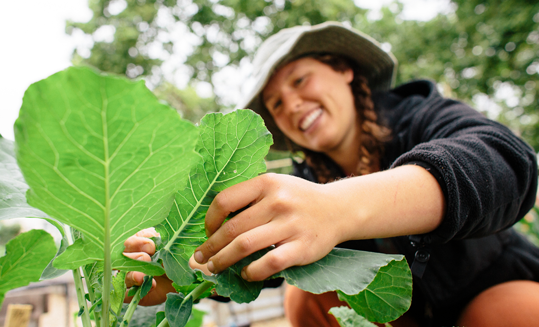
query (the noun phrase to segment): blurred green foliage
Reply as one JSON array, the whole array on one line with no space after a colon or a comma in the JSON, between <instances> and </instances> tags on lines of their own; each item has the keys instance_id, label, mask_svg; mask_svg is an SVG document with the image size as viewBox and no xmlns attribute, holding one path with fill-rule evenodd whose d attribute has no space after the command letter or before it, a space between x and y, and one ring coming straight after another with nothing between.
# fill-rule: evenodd
<instances>
[{"instance_id":1,"label":"blurred green foliage","mask_svg":"<svg viewBox=\"0 0 539 327\"><path fill-rule=\"evenodd\" d=\"M369 12L356 6L351 0L90 0L89 5L94 17L87 23L67 22L66 33L83 32L94 41L91 48L78 47L73 56L73 63L91 65L101 70L126 75L131 78L144 77L158 97L176 108L184 118L197 122L207 112L230 109L232 104L215 95L205 98L200 97L194 89L198 82L215 83L215 76L226 67L239 70L245 64L250 62L258 45L265 39L281 29L301 24L317 24L328 20L341 21L370 35L390 49L399 61L397 84L419 78L428 78L436 81L444 95L466 101L486 115L507 125L523 137L538 151L539 147L539 32L539 2L523 0L452 0L453 12L439 15L429 21L402 20L403 4L397 1L383 8L380 19L369 19ZM539 245L539 209L534 209L516 226ZM180 90L170 80L178 63L183 64L189 81L186 88ZM270 152L267 159L273 161L289 158L289 153ZM288 173L291 167L276 167L270 171ZM105 38L99 35L108 32L113 37ZM176 66L167 66L167 62L174 62Z\"/></svg>"},{"instance_id":2,"label":"blurred green foliage","mask_svg":"<svg viewBox=\"0 0 539 327\"><path fill-rule=\"evenodd\" d=\"M444 94L467 101L489 116L509 126L539 150L538 82L539 66L539 3L523 0L506 1L498 0L452 0L454 12L436 17L426 22L401 19L402 4L397 1L382 9L382 17L377 20L368 19L368 11L357 7L352 0L93 0L88 1L94 17L87 23L68 22L66 29L69 34L78 29L94 39L91 49L80 48L74 52L73 62L93 65L101 70L127 75L132 78L145 77L160 98L170 103L188 119L196 121L207 111L216 111L233 104L224 102L221 97L200 98L192 87L201 81L212 83L214 76L226 66L237 68L244 62L250 62L257 47L265 38L281 29L301 24L316 24L329 20L341 21L367 33L391 49L399 61L398 83L417 78L429 78L437 81ZM162 66L164 61L182 62L187 68L190 88L179 90L170 82L164 83L164 76L172 73L169 67ZM97 35L108 30L114 38L104 40Z\"/></svg>"},{"instance_id":3,"label":"blurred green foliage","mask_svg":"<svg viewBox=\"0 0 539 327\"><path fill-rule=\"evenodd\" d=\"M539 207L536 205L524 218L515 225L516 229L527 235L529 240L536 245L539 246Z\"/></svg>"}]
</instances>

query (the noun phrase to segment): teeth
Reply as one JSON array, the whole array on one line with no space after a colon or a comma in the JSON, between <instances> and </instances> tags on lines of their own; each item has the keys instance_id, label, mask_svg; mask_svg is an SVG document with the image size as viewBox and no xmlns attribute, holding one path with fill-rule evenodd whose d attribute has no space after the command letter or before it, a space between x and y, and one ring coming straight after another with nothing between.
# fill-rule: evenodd
<instances>
[{"instance_id":1,"label":"teeth","mask_svg":"<svg viewBox=\"0 0 539 327\"><path fill-rule=\"evenodd\" d=\"M306 117L303 120L300 126L300 129L303 131L307 130L313 123L322 113L323 112L322 109L319 108L319 109L313 111Z\"/></svg>"}]
</instances>

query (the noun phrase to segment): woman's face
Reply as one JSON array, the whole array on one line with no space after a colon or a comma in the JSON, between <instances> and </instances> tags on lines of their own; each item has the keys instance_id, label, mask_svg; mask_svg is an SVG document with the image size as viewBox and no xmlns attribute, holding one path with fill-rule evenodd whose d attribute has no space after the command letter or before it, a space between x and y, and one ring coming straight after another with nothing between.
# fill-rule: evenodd
<instances>
[{"instance_id":1,"label":"woman's face","mask_svg":"<svg viewBox=\"0 0 539 327\"><path fill-rule=\"evenodd\" d=\"M350 68L343 72L336 71L331 67L315 59L307 57L292 62L284 66L273 75L264 89L262 95L265 104L280 130L295 143L306 148L317 152L330 153L336 150L342 150L357 143L358 124L353 95L349 84L353 79L353 72Z\"/></svg>"}]
</instances>

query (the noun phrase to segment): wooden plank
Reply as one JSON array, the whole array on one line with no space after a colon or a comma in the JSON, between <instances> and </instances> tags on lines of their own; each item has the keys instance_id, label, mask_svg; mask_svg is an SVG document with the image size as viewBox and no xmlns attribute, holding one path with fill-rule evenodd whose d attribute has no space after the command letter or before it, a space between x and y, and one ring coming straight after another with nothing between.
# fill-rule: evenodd
<instances>
[{"instance_id":1,"label":"wooden plank","mask_svg":"<svg viewBox=\"0 0 539 327\"><path fill-rule=\"evenodd\" d=\"M31 305L20 305L10 304L9 306L8 304L5 327L27 327L29 323L32 310L33 306Z\"/></svg>"}]
</instances>

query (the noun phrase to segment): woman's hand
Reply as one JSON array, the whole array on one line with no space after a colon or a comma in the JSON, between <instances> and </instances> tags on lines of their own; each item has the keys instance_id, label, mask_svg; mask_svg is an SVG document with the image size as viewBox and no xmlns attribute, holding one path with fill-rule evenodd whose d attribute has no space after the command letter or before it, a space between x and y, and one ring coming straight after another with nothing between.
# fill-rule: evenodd
<instances>
[{"instance_id":1,"label":"woman's hand","mask_svg":"<svg viewBox=\"0 0 539 327\"><path fill-rule=\"evenodd\" d=\"M126 240L124 243L125 248L124 255L135 260L147 261L151 261L151 257L155 252L155 243L149 238L160 236L152 227L141 231ZM172 292L176 292L170 279L165 275L153 277L152 287L149 293L140 301L140 305L147 306L156 305L166 301L166 294ZM125 283L128 288L142 285L145 274L133 271L127 273ZM192 269L196 269L200 270L207 275L211 275L205 264L199 264L194 261L192 256L189 262ZM126 297L124 302L130 302L132 297Z\"/></svg>"},{"instance_id":2,"label":"woman's hand","mask_svg":"<svg viewBox=\"0 0 539 327\"><path fill-rule=\"evenodd\" d=\"M249 281L260 281L291 266L308 264L320 259L329 253L334 246L345 241L427 233L435 229L442 221L445 210L445 201L443 193L436 179L424 168L412 164L376 173L345 179L324 185L312 183L289 175L266 174L232 186L219 193L209 207L205 222L208 240L195 250L194 258L198 263L205 264L211 272L218 273L250 254L273 245L274 249L242 270L242 277ZM223 224L228 215L245 207L247 208Z\"/></svg>"},{"instance_id":3,"label":"woman's hand","mask_svg":"<svg viewBox=\"0 0 539 327\"><path fill-rule=\"evenodd\" d=\"M155 244L149 237L155 237L160 235L152 228L141 231L126 240L124 243L125 248L124 255L132 259L150 262L151 261L151 257L155 252ZM166 299L166 293L175 292L172 282L166 275L153 276L152 287L149 293L140 301L140 305L147 306L163 303ZM127 287L140 286L143 282L145 274L138 272L132 271L127 273L125 282ZM132 297L126 297L124 302L129 303Z\"/></svg>"},{"instance_id":4,"label":"woman's hand","mask_svg":"<svg viewBox=\"0 0 539 327\"><path fill-rule=\"evenodd\" d=\"M242 278L251 281L262 280L290 266L308 264L320 259L329 253L335 245L343 241L343 231L347 228L345 220L334 210L335 198L326 192L324 185L315 184L292 176L273 174L266 174L230 187L219 193L210 206L206 218L206 229L209 239L195 251L194 258L199 263L206 263L209 270L214 273L218 273L243 258L259 250L275 244L276 248L248 266L242 272ZM246 206L250 206L225 223L221 224L229 214Z\"/></svg>"}]
</instances>

